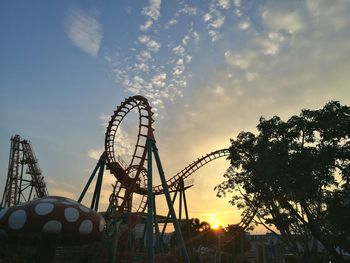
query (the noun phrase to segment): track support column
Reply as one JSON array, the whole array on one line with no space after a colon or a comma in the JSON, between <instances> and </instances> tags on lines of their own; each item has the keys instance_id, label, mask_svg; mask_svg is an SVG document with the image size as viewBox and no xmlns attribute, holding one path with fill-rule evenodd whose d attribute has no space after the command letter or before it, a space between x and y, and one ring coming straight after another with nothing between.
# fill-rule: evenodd
<instances>
[{"instance_id":1,"label":"track support column","mask_svg":"<svg viewBox=\"0 0 350 263\"><path fill-rule=\"evenodd\" d=\"M154 211L153 204L152 173L152 144L151 140L147 140L146 144L147 150L147 198L148 202L147 204L148 208L147 219L147 229L146 233L147 239L147 262L149 263L153 263L154 261L153 237L153 209Z\"/></svg>"},{"instance_id":2,"label":"track support column","mask_svg":"<svg viewBox=\"0 0 350 263\"><path fill-rule=\"evenodd\" d=\"M182 235L180 227L176 218L175 210L174 209L170 195L167 183L165 177L161 162L155 142L155 140L151 140L149 139L147 140L151 142L153 152L157 166L162 185L166 199L170 214L173 221L173 223L175 230L176 238L178 243L181 248L183 260L184 262L189 263L189 259Z\"/></svg>"},{"instance_id":3,"label":"track support column","mask_svg":"<svg viewBox=\"0 0 350 263\"><path fill-rule=\"evenodd\" d=\"M90 208L95 210L96 211L98 210L100 194L102 185L104 170L106 162L106 155L104 151L100 157L90 177L81 194L78 200L79 204L82 201L89 187L97 172L98 170L98 175L91 203Z\"/></svg>"}]
</instances>

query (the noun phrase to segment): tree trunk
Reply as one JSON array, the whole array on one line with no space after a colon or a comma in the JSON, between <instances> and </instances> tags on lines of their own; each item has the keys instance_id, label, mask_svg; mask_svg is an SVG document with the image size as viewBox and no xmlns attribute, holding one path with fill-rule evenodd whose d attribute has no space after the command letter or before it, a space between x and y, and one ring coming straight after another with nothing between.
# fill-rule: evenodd
<instances>
[{"instance_id":1,"label":"tree trunk","mask_svg":"<svg viewBox=\"0 0 350 263\"><path fill-rule=\"evenodd\" d=\"M326 250L333 256L336 261L336 263L343 263L344 261L343 256L339 255L335 248L335 244L331 243L327 238L322 232L320 228L318 223L313 219L312 215L308 209L308 208L305 201L301 201L301 204L305 212L308 219L308 224L307 222L306 226L317 240L319 240Z\"/></svg>"}]
</instances>

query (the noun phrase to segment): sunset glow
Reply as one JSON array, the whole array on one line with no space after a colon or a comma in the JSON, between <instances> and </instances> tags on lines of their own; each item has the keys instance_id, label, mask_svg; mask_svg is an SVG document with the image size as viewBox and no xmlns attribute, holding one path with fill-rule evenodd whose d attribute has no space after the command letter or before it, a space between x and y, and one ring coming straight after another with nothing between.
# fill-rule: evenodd
<instances>
[{"instance_id":1,"label":"sunset glow","mask_svg":"<svg viewBox=\"0 0 350 263\"><path fill-rule=\"evenodd\" d=\"M212 229L217 229L221 226L223 226L222 222L219 219L216 213L210 213L208 219L206 220L210 225Z\"/></svg>"},{"instance_id":2,"label":"sunset glow","mask_svg":"<svg viewBox=\"0 0 350 263\"><path fill-rule=\"evenodd\" d=\"M214 229L219 229L220 225L217 223L213 223L215 224L211 225L211 228Z\"/></svg>"}]
</instances>

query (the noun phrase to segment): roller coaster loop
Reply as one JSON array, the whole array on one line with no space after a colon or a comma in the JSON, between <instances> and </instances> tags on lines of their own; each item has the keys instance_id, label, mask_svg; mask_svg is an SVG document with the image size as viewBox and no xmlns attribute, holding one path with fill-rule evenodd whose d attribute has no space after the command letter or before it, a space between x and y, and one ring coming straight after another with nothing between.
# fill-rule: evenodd
<instances>
[{"instance_id":1,"label":"roller coaster loop","mask_svg":"<svg viewBox=\"0 0 350 263\"><path fill-rule=\"evenodd\" d=\"M154 222L156 215L154 197L160 195L165 195L169 210L165 226L169 217L171 217L182 253L184 263L189 261L178 222L175 213L173 205L175 201L177 192L180 192L180 208L179 212L181 220L181 200L184 199L186 217L188 220L188 214L184 190L193 185L185 186L185 179L209 162L229 155L229 149L223 149L212 152L201 157L193 162L169 179L166 180L157 148L152 125L154 122L152 109L149 104L146 98L138 95L127 98L117 108L112 115L107 127L105 135L104 151L81 195L78 201L81 202L95 174L99 171L92 203L91 208L97 210L101 188L104 165L115 176L116 180L114 187L112 200L114 200L116 207L117 213L132 212L137 212L134 214L142 214L147 209L147 243L147 254L148 262L153 262L153 226L158 224ZM118 137L117 131L125 117L130 111L138 112L138 132L134 151L129 163L122 160L118 153L117 137ZM248 226L255 214L255 209L252 207L243 212L243 216L240 224L244 229ZM160 176L161 184L153 186L152 175L152 157L154 157L159 176ZM133 203L134 194L139 196L139 203L136 207ZM129 228L136 225L136 220L132 223L129 223ZM175 192L173 199L171 201L170 192ZM155 229L158 234L160 229Z\"/></svg>"}]
</instances>

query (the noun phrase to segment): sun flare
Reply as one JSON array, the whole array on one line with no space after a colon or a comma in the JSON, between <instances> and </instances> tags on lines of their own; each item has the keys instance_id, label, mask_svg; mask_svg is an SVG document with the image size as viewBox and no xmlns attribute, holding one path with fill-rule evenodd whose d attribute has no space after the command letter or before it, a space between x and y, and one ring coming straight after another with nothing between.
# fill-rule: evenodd
<instances>
[{"instance_id":1,"label":"sun flare","mask_svg":"<svg viewBox=\"0 0 350 263\"><path fill-rule=\"evenodd\" d=\"M220 228L220 225L217 223L213 224L211 224L211 228L215 230Z\"/></svg>"},{"instance_id":2,"label":"sun flare","mask_svg":"<svg viewBox=\"0 0 350 263\"><path fill-rule=\"evenodd\" d=\"M210 213L208 218L207 220L210 225L212 229L219 229L222 225L219 219L218 218L216 213Z\"/></svg>"}]
</instances>

